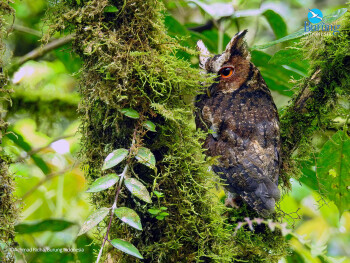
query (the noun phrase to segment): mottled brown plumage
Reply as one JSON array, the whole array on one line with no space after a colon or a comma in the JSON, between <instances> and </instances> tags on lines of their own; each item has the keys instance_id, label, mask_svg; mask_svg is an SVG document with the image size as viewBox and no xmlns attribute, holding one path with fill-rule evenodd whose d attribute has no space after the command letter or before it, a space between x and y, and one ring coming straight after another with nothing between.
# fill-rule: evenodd
<instances>
[{"instance_id":1,"label":"mottled brown plumage","mask_svg":"<svg viewBox=\"0 0 350 263\"><path fill-rule=\"evenodd\" d=\"M275 203L280 197L278 186L278 179L280 167L280 141L278 113L269 90L259 71L250 60L250 55L245 43L244 38L246 30L236 34L227 46L225 51L220 55L211 56L201 40L197 44L201 53L200 58L200 66L209 73L218 73L217 83L212 84L205 93L196 97L196 121L197 127L210 132L203 145L207 149L206 153L210 156L220 156L218 165L213 166L213 170L225 180L227 190L240 196L243 200L263 217L268 217L274 210Z\"/></svg>"}]
</instances>

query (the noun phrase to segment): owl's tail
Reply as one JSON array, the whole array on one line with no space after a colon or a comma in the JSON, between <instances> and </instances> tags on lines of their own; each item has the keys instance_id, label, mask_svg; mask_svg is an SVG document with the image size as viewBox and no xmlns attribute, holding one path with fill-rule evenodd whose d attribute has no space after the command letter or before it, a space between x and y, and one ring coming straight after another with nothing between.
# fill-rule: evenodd
<instances>
[{"instance_id":1,"label":"owl's tail","mask_svg":"<svg viewBox=\"0 0 350 263\"><path fill-rule=\"evenodd\" d=\"M269 217L274 211L275 204L280 198L280 192L278 188L277 184L273 183L269 178L264 178L264 180L258 183L258 187L256 188L254 192L250 192L242 196L245 201L255 210L263 217Z\"/></svg>"}]
</instances>

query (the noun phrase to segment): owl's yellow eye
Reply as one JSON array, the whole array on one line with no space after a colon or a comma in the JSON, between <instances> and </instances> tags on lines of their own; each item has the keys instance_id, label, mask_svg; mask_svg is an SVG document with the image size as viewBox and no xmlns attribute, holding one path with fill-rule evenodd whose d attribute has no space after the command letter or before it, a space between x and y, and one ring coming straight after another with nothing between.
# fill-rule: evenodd
<instances>
[{"instance_id":1,"label":"owl's yellow eye","mask_svg":"<svg viewBox=\"0 0 350 263\"><path fill-rule=\"evenodd\" d=\"M228 78L233 74L234 70L234 68L232 67L224 67L220 69L219 74L220 74L222 78Z\"/></svg>"}]
</instances>

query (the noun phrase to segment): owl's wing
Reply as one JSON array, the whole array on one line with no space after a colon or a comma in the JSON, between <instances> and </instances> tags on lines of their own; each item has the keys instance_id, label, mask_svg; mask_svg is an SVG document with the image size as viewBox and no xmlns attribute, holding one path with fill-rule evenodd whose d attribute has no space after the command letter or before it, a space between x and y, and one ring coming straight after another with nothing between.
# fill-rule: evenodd
<instances>
[{"instance_id":1,"label":"owl's wing","mask_svg":"<svg viewBox=\"0 0 350 263\"><path fill-rule=\"evenodd\" d=\"M220 165L213 167L214 172L220 175L228 184L227 188L232 192L239 194L248 204L263 216L267 216L274 211L275 202L280 199L280 194L277 183L278 179L280 162L279 150L280 144L278 133L278 119L266 120L266 119L254 125L254 130L249 133L235 133L235 129L226 129L218 132L221 135L215 138L212 136L208 137L207 146L213 155L220 155Z\"/></svg>"}]
</instances>

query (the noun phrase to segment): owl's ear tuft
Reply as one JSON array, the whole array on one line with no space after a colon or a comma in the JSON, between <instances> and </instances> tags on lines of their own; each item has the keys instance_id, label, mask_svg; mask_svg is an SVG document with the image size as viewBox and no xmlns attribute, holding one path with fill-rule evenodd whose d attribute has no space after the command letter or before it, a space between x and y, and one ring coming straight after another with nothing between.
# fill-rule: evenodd
<instances>
[{"instance_id":1,"label":"owl's ear tuft","mask_svg":"<svg viewBox=\"0 0 350 263\"><path fill-rule=\"evenodd\" d=\"M249 52L244 38L247 32L247 30L243 30L243 31L236 33L234 37L231 40L226 47L225 53L231 54L229 55L231 56L237 54L241 55L246 58L250 57L249 56Z\"/></svg>"},{"instance_id":2,"label":"owl's ear tuft","mask_svg":"<svg viewBox=\"0 0 350 263\"><path fill-rule=\"evenodd\" d=\"M202 69L206 70L206 64L208 60L211 56L210 52L209 51L201 39L197 43L197 50L200 52L199 57L199 65Z\"/></svg>"}]
</instances>

